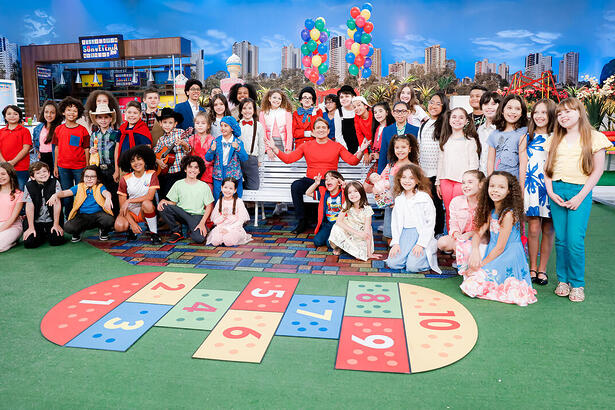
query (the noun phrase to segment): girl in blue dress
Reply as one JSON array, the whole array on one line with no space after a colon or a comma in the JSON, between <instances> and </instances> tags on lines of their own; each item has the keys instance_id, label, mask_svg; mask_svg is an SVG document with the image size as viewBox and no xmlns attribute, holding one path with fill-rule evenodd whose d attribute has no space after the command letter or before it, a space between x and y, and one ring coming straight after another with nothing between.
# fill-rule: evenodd
<instances>
[{"instance_id":1,"label":"girl in blue dress","mask_svg":"<svg viewBox=\"0 0 615 410\"><path fill-rule=\"evenodd\" d=\"M546 272L547 264L554 244L554 230L545 182L544 168L548 153L545 149L545 142L552 132L556 120L555 115L556 104L550 99L542 99L535 104L529 120L528 133L519 141L519 176L520 184L523 190L524 206L524 211L528 221L528 246L530 273L533 283L545 286L548 282L548 277ZM540 253L540 262L537 260ZM542 242L540 239L542 232Z\"/></svg>"},{"instance_id":2,"label":"girl in blue dress","mask_svg":"<svg viewBox=\"0 0 615 410\"><path fill-rule=\"evenodd\" d=\"M503 171L494 171L483 186L479 195L479 201L474 220L478 235L474 235L472 241L472 249L469 255L458 247L457 251L459 268L459 273L465 277L460 287L467 296L526 306L536 302L536 292L532 287L529 269L521 239L520 226L523 221L523 203L520 187L516 178L510 173ZM488 232L490 238L484 257L481 257L479 247L481 239Z\"/></svg>"}]
</instances>

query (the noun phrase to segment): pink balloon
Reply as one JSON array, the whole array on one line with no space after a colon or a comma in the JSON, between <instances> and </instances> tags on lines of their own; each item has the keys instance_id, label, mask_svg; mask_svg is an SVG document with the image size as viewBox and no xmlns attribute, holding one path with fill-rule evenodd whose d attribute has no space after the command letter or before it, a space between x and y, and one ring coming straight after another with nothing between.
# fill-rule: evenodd
<instances>
[{"instance_id":1,"label":"pink balloon","mask_svg":"<svg viewBox=\"0 0 615 410\"><path fill-rule=\"evenodd\" d=\"M366 44L361 44L360 47L359 51L362 56L366 56L368 54L369 50L369 46Z\"/></svg>"},{"instance_id":2,"label":"pink balloon","mask_svg":"<svg viewBox=\"0 0 615 410\"><path fill-rule=\"evenodd\" d=\"M311 58L308 54L308 56L304 56L302 59L302 62L305 67L310 67L311 63Z\"/></svg>"},{"instance_id":3,"label":"pink balloon","mask_svg":"<svg viewBox=\"0 0 615 410\"><path fill-rule=\"evenodd\" d=\"M365 61L365 57L361 54L360 54L355 57L354 64L359 67L363 66L363 65Z\"/></svg>"},{"instance_id":4,"label":"pink balloon","mask_svg":"<svg viewBox=\"0 0 615 410\"><path fill-rule=\"evenodd\" d=\"M357 27L362 28L363 28L366 22L365 18L362 16L357 16L355 20Z\"/></svg>"},{"instance_id":5,"label":"pink balloon","mask_svg":"<svg viewBox=\"0 0 615 410\"><path fill-rule=\"evenodd\" d=\"M354 40L352 39L347 39L345 42L345 48L348 50L350 50L351 47L354 42Z\"/></svg>"},{"instance_id":6,"label":"pink balloon","mask_svg":"<svg viewBox=\"0 0 615 410\"><path fill-rule=\"evenodd\" d=\"M306 68L308 69L305 69L304 73L307 79L308 78L309 80L311 73L311 68Z\"/></svg>"}]
</instances>

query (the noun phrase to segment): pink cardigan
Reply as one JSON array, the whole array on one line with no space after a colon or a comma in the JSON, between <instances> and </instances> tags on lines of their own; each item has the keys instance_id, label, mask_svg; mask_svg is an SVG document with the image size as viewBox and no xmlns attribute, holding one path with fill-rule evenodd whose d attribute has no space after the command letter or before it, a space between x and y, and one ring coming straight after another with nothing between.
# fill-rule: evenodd
<instances>
[{"instance_id":1,"label":"pink cardigan","mask_svg":"<svg viewBox=\"0 0 615 410\"><path fill-rule=\"evenodd\" d=\"M455 231L459 235L473 230L473 219L475 211L475 208L470 208L466 198L464 195L459 195L452 199L449 206L450 220L450 224L449 235L453 236Z\"/></svg>"},{"instance_id":2,"label":"pink cardigan","mask_svg":"<svg viewBox=\"0 0 615 410\"><path fill-rule=\"evenodd\" d=\"M292 126L293 122L292 113L287 111L285 116L286 122L285 126L286 134L283 138L283 143L286 151L292 151L293 147L293 139ZM264 131L265 129L265 140L272 138L272 130L267 127L263 111L261 111L259 115L259 121L263 126Z\"/></svg>"}]
</instances>

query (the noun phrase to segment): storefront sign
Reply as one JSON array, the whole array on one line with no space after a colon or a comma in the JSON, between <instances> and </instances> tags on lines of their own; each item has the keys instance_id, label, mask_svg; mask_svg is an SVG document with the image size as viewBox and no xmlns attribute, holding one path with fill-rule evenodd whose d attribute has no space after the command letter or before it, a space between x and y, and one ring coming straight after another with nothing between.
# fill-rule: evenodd
<instances>
[{"instance_id":1,"label":"storefront sign","mask_svg":"<svg viewBox=\"0 0 615 410\"><path fill-rule=\"evenodd\" d=\"M45 67L37 66L37 77L40 79L51 79L52 77L52 73L50 68Z\"/></svg>"},{"instance_id":2,"label":"storefront sign","mask_svg":"<svg viewBox=\"0 0 615 410\"><path fill-rule=\"evenodd\" d=\"M81 56L83 60L119 59L123 57L123 35L107 35L103 36L79 37Z\"/></svg>"}]
</instances>

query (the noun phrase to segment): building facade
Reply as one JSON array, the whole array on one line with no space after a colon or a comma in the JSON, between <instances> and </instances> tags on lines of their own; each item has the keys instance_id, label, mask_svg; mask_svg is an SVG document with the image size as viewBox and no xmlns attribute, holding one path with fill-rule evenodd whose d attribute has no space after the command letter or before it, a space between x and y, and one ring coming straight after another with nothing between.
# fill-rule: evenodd
<instances>
[{"instance_id":1,"label":"building facade","mask_svg":"<svg viewBox=\"0 0 615 410\"><path fill-rule=\"evenodd\" d=\"M192 54L190 60L191 64L194 64L193 69L195 73L195 77L203 84L205 79L204 72L204 50L202 49L197 52Z\"/></svg>"},{"instance_id":2,"label":"building facade","mask_svg":"<svg viewBox=\"0 0 615 410\"><path fill-rule=\"evenodd\" d=\"M5 79L11 79L13 67L14 62L16 62L18 57L17 50L17 44L11 42L5 37L0 37L0 78Z\"/></svg>"},{"instance_id":3,"label":"building facade","mask_svg":"<svg viewBox=\"0 0 615 410\"><path fill-rule=\"evenodd\" d=\"M539 78L542 72L547 71L552 71L552 56L543 56L542 53L533 53L528 55L525 59L525 75L534 79Z\"/></svg>"},{"instance_id":4,"label":"building facade","mask_svg":"<svg viewBox=\"0 0 615 410\"><path fill-rule=\"evenodd\" d=\"M425 48L425 73L435 72L439 72L444 70L446 66L446 49L441 47L439 44Z\"/></svg>"},{"instance_id":5,"label":"building facade","mask_svg":"<svg viewBox=\"0 0 615 410\"><path fill-rule=\"evenodd\" d=\"M345 58L347 51L344 44L345 40L344 36L334 36L330 38L329 46L329 72L337 74L340 85L344 80L348 72L348 68L349 64L346 62Z\"/></svg>"},{"instance_id":6,"label":"building facade","mask_svg":"<svg viewBox=\"0 0 615 410\"><path fill-rule=\"evenodd\" d=\"M559 82L562 84L578 84L579 58L579 53L570 51L564 54L563 58L559 61Z\"/></svg>"},{"instance_id":7,"label":"building facade","mask_svg":"<svg viewBox=\"0 0 615 410\"><path fill-rule=\"evenodd\" d=\"M300 69L304 68L302 65L302 54L300 48L295 48L293 45L283 46L281 52L281 70L296 69Z\"/></svg>"},{"instance_id":8,"label":"building facade","mask_svg":"<svg viewBox=\"0 0 615 410\"><path fill-rule=\"evenodd\" d=\"M256 78L259 74L259 50L257 46L253 45L249 42L244 40L244 41L234 43L232 49L233 53L240 57L242 63L240 77L245 78L248 74Z\"/></svg>"}]
</instances>

